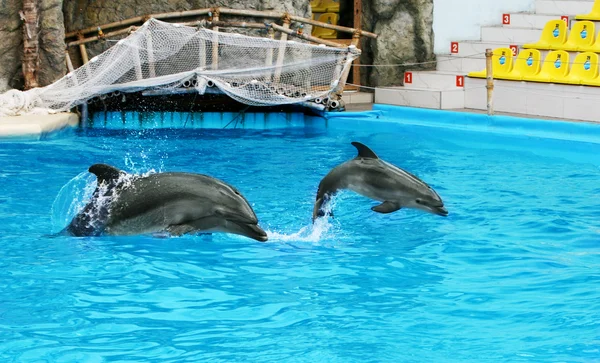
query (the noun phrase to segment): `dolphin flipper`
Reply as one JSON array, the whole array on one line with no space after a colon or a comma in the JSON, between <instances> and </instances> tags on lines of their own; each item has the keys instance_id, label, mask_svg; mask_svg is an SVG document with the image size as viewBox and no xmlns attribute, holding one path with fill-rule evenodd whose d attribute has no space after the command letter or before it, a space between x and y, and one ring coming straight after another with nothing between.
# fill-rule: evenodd
<instances>
[{"instance_id":1,"label":"dolphin flipper","mask_svg":"<svg viewBox=\"0 0 600 363\"><path fill-rule=\"evenodd\" d=\"M381 204L377 206L371 208L372 210L376 212L386 214L384 213L389 213L394 212L402 208L401 207L398 203L394 202L386 201Z\"/></svg>"},{"instance_id":2,"label":"dolphin flipper","mask_svg":"<svg viewBox=\"0 0 600 363\"><path fill-rule=\"evenodd\" d=\"M351 144L357 148L358 152L357 158L365 158L378 159L378 157L370 148L363 144L358 142L352 142Z\"/></svg>"}]
</instances>

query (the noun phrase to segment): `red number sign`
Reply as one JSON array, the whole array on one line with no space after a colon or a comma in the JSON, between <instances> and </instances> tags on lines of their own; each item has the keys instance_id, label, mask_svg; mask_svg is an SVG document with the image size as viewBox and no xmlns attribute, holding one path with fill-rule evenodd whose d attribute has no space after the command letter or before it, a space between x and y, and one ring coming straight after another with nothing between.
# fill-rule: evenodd
<instances>
[{"instance_id":1,"label":"red number sign","mask_svg":"<svg viewBox=\"0 0 600 363\"><path fill-rule=\"evenodd\" d=\"M509 25L510 23L510 14L503 14L502 19L502 24L505 25Z\"/></svg>"},{"instance_id":2,"label":"red number sign","mask_svg":"<svg viewBox=\"0 0 600 363\"><path fill-rule=\"evenodd\" d=\"M464 87L464 76L458 75L456 77L456 87Z\"/></svg>"},{"instance_id":3,"label":"red number sign","mask_svg":"<svg viewBox=\"0 0 600 363\"><path fill-rule=\"evenodd\" d=\"M407 84L412 84L413 76L412 77L412 72L405 72L404 75L404 83Z\"/></svg>"},{"instance_id":4,"label":"red number sign","mask_svg":"<svg viewBox=\"0 0 600 363\"><path fill-rule=\"evenodd\" d=\"M459 47L458 42L451 42L451 53L458 53L459 51Z\"/></svg>"},{"instance_id":5,"label":"red number sign","mask_svg":"<svg viewBox=\"0 0 600 363\"><path fill-rule=\"evenodd\" d=\"M567 16L561 16L561 20L565 21L565 22L567 25L568 27L569 17Z\"/></svg>"},{"instance_id":6,"label":"red number sign","mask_svg":"<svg viewBox=\"0 0 600 363\"><path fill-rule=\"evenodd\" d=\"M518 46L516 45L511 45L508 47L512 50L513 56L516 56L518 52Z\"/></svg>"}]
</instances>

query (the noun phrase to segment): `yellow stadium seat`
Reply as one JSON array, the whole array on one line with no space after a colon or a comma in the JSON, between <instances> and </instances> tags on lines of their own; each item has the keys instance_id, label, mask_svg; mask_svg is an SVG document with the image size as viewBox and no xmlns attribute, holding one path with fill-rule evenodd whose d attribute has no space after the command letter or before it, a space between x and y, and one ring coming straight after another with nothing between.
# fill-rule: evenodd
<instances>
[{"instance_id":1,"label":"yellow stadium seat","mask_svg":"<svg viewBox=\"0 0 600 363\"><path fill-rule=\"evenodd\" d=\"M569 74L564 79L560 80L560 83L577 84L585 84L585 82L594 82L598 76L598 63L599 59L598 54L590 52L586 52L582 53L579 53L571 64ZM599 85L600 85L600 81L596 81Z\"/></svg>"},{"instance_id":2,"label":"yellow stadium seat","mask_svg":"<svg viewBox=\"0 0 600 363\"><path fill-rule=\"evenodd\" d=\"M333 39L337 38L337 31L330 29L325 28L316 26L313 26L312 35L316 37L328 39ZM330 24L337 25L339 16L337 13L324 13L319 16L318 21Z\"/></svg>"},{"instance_id":3,"label":"yellow stadium seat","mask_svg":"<svg viewBox=\"0 0 600 363\"><path fill-rule=\"evenodd\" d=\"M522 48L533 49L562 49L567 39L567 27L566 23L562 20L552 20L547 22L543 30L539 41L535 43L524 44Z\"/></svg>"},{"instance_id":4,"label":"yellow stadium seat","mask_svg":"<svg viewBox=\"0 0 600 363\"><path fill-rule=\"evenodd\" d=\"M326 6L323 5L324 0L311 0L310 4L312 12L315 13L325 13L326 11Z\"/></svg>"},{"instance_id":5,"label":"yellow stadium seat","mask_svg":"<svg viewBox=\"0 0 600 363\"><path fill-rule=\"evenodd\" d=\"M579 21L574 23L573 23L566 42L561 49L569 51L576 51L584 49L588 49L592 46L594 42L595 28L595 23L588 21Z\"/></svg>"},{"instance_id":6,"label":"yellow stadium seat","mask_svg":"<svg viewBox=\"0 0 600 363\"><path fill-rule=\"evenodd\" d=\"M339 13L340 9L340 4L339 0L322 0L323 4L324 7L325 5L327 13L328 12Z\"/></svg>"},{"instance_id":7,"label":"yellow stadium seat","mask_svg":"<svg viewBox=\"0 0 600 363\"><path fill-rule=\"evenodd\" d=\"M596 0L593 5L591 12L587 14L582 14L574 16L576 20L583 20L600 21L600 0Z\"/></svg>"},{"instance_id":8,"label":"yellow stadium seat","mask_svg":"<svg viewBox=\"0 0 600 363\"><path fill-rule=\"evenodd\" d=\"M579 51L586 52L593 52L600 53L600 31L596 36L594 41L591 45L587 47L583 47L583 46L579 48Z\"/></svg>"},{"instance_id":9,"label":"yellow stadium seat","mask_svg":"<svg viewBox=\"0 0 600 363\"><path fill-rule=\"evenodd\" d=\"M551 83L555 83L565 78L568 73L569 65L569 53L563 50L555 50L548 53L542 65L539 73L535 75L523 77L523 80L530 81Z\"/></svg>"},{"instance_id":10,"label":"yellow stadium seat","mask_svg":"<svg viewBox=\"0 0 600 363\"><path fill-rule=\"evenodd\" d=\"M504 75L502 79L509 80L522 80L525 78L530 78L536 76L540 72L541 64L541 52L536 49L525 49L520 51L514 63L513 69L508 75Z\"/></svg>"},{"instance_id":11,"label":"yellow stadium seat","mask_svg":"<svg viewBox=\"0 0 600 363\"><path fill-rule=\"evenodd\" d=\"M498 48L493 50L492 61L492 72L494 78L503 78L503 76L508 74L512 71L513 65L513 59L512 50L509 48ZM473 72L468 73L468 77L481 78L486 78L486 71L485 69L481 71Z\"/></svg>"}]
</instances>

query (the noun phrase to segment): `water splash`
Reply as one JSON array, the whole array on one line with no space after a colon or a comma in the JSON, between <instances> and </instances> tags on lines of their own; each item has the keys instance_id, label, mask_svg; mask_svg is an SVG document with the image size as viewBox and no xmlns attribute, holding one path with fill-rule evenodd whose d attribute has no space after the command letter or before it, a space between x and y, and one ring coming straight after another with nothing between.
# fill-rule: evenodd
<instances>
[{"instance_id":1,"label":"water splash","mask_svg":"<svg viewBox=\"0 0 600 363\"><path fill-rule=\"evenodd\" d=\"M73 178L62 187L52 205L51 213L52 229L52 233L56 233L62 230L71 220L85 205L92 195L96 187L96 178L91 174L86 171L79 174Z\"/></svg>"},{"instance_id":2,"label":"water splash","mask_svg":"<svg viewBox=\"0 0 600 363\"><path fill-rule=\"evenodd\" d=\"M106 184L97 185L97 180L95 176L87 172L82 172L68 182L62 187L54 201L51 209L52 227L52 233L57 233L66 227L77 214L83 210L92 197L96 189L98 189L98 193L96 197L97 203L91 209L86 212L87 227L93 229L101 227L97 224L101 221L97 218L102 214L107 215L109 211L109 204L113 202L118 198L118 194L114 192L113 188L109 188ZM117 183L125 187L131 186L131 184L138 175L128 174L123 174L119 179ZM150 175L153 171L148 172Z\"/></svg>"},{"instance_id":3,"label":"water splash","mask_svg":"<svg viewBox=\"0 0 600 363\"><path fill-rule=\"evenodd\" d=\"M298 232L289 234L281 233L276 231L266 230L269 241L300 242L309 242L316 243L334 237L336 229L332 217L322 217L316 219L312 224L301 228ZM339 195L333 196L327 204L323 206L326 216L330 216L338 200L345 199L338 197L344 193L340 193Z\"/></svg>"}]
</instances>

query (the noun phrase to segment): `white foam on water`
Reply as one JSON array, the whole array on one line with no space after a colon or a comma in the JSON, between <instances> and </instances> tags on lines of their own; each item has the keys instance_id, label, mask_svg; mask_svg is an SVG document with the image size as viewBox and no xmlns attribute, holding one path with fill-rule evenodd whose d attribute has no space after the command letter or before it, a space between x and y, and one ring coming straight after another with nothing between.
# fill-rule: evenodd
<instances>
[{"instance_id":1,"label":"white foam on water","mask_svg":"<svg viewBox=\"0 0 600 363\"><path fill-rule=\"evenodd\" d=\"M332 222L332 218L327 216L331 213L335 206L338 199L338 197L334 195L324 207L326 217L322 217L315 219L313 223L310 225L302 227L298 232L289 234L281 233L276 231L266 230L268 238L267 242L280 241L288 242L289 241L310 242L315 243L334 237L334 228L335 226Z\"/></svg>"}]
</instances>

